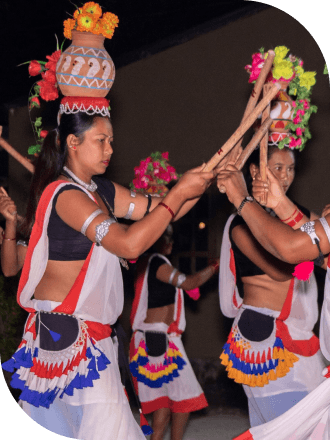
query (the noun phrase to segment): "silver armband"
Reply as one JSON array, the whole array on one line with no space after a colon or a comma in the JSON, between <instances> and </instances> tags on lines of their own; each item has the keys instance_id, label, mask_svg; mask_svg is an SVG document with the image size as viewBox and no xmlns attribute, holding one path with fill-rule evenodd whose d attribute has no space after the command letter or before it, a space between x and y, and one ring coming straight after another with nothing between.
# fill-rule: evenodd
<instances>
[{"instance_id":1,"label":"silver armband","mask_svg":"<svg viewBox=\"0 0 330 440\"><path fill-rule=\"evenodd\" d=\"M18 246L21 245L25 247L29 246L28 245L27 241L22 240L18 240L16 245Z\"/></svg>"},{"instance_id":2,"label":"silver armband","mask_svg":"<svg viewBox=\"0 0 330 440\"><path fill-rule=\"evenodd\" d=\"M317 220L319 220L322 226L323 227L329 242L330 244L330 227L327 221L324 217L321 217Z\"/></svg>"},{"instance_id":3,"label":"silver armband","mask_svg":"<svg viewBox=\"0 0 330 440\"><path fill-rule=\"evenodd\" d=\"M180 274L178 277L177 281L176 286L177 287L179 288L184 282L186 279L187 278L185 274Z\"/></svg>"},{"instance_id":4,"label":"silver armband","mask_svg":"<svg viewBox=\"0 0 330 440\"><path fill-rule=\"evenodd\" d=\"M117 222L113 219L112 218L108 218L98 225L96 226L95 231L95 237L96 245L98 246L102 245L101 244L102 239L106 236L109 231L109 228L111 224L112 224Z\"/></svg>"},{"instance_id":5,"label":"silver armband","mask_svg":"<svg viewBox=\"0 0 330 440\"><path fill-rule=\"evenodd\" d=\"M131 202L129 206L128 210L126 214L123 218L127 219L131 219L135 206L135 203ZM132 191L131 190L130 195L133 198L137 197L136 196L136 192Z\"/></svg>"},{"instance_id":6,"label":"silver armband","mask_svg":"<svg viewBox=\"0 0 330 440\"><path fill-rule=\"evenodd\" d=\"M170 275L169 278L169 284L172 284L173 279L175 275L178 271L177 269L173 269L173 270Z\"/></svg>"},{"instance_id":7,"label":"silver armband","mask_svg":"<svg viewBox=\"0 0 330 440\"><path fill-rule=\"evenodd\" d=\"M309 235L311 239L313 244L317 244L320 240L315 231L315 222L313 221L311 221L304 224L300 227L301 232L305 232Z\"/></svg>"},{"instance_id":8,"label":"silver armband","mask_svg":"<svg viewBox=\"0 0 330 440\"><path fill-rule=\"evenodd\" d=\"M97 209L87 218L83 225L81 229L81 233L84 235L86 235L86 231L91 222L100 214L104 213L103 212L101 209Z\"/></svg>"}]
</instances>

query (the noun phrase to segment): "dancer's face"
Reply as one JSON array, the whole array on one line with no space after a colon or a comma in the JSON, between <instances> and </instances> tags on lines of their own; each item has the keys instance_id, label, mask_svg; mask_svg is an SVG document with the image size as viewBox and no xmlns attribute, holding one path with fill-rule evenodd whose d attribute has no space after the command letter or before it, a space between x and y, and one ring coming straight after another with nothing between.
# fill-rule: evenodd
<instances>
[{"instance_id":1,"label":"dancer's face","mask_svg":"<svg viewBox=\"0 0 330 440\"><path fill-rule=\"evenodd\" d=\"M84 175L91 175L103 174L109 164L113 151L111 144L113 140L113 131L112 126L108 118L96 117L91 128L84 133L84 138L83 142L76 144L73 139L71 142L73 150L71 148L71 158L74 163L76 169L81 170ZM70 142L68 138L68 144L70 149Z\"/></svg>"},{"instance_id":2,"label":"dancer's face","mask_svg":"<svg viewBox=\"0 0 330 440\"><path fill-rule=\"evenodd\" d=\"M287 192L293 181L295 176L295 158L293 152L287 148L281 150L275 149L268 161L268 166L273 173L279 181L285 193ZM253 164L250 167L250 171L253 178L256 174L259 173L259 169L260 168Z\"/></svg>"},{"instance_id":3,"label":"dancer's face","mask_svg":"<svg viewBox=\"0 0 330 440\"><path fill-rule=\"evenodd\" d=\"M283 149L274 151L269 160L268 161L268 165L270 169L280 182L283 189L286 194L293 181L295 176L295 158L293 152L287 148Z\"/></svg>"}]
</instances>

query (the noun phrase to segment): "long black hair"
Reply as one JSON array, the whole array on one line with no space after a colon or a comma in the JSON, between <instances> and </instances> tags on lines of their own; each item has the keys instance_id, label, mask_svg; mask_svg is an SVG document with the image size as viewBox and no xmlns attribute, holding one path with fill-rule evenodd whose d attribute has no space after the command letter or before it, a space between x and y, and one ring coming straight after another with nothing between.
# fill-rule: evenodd
<instances>
[{"instance_id":1,"label":"long black hair","mask_svg":"<svg viewBox=\"0 0 330 440\"><path fill-rule=\"evenodd\" d=\"M85 113L80 112L72 114L62 114L59 127L49 132L44 140L41 151L35 164L35 171L31 183L27 206L26 215L24 220L20 228L20 232L25 238L29 237L35 218L35 213L41 196L46 186L57 179L61 173L64 166L67 160L68 152L67 137L71 134L75 135L79 140L79 144L84 141L85 132L93 126L95 118L102 117L98 115L89 115Z\"/></svg>"}]
</instances>

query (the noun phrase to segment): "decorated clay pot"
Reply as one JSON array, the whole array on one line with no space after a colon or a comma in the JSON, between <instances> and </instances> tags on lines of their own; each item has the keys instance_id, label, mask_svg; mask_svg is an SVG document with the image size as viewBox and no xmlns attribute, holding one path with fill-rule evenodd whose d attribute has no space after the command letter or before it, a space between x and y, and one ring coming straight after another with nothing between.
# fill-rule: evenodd
<instances>
[{"instance_id":1,"label":"decorated clay pot","mask_svg":"<svg viewBox=\"0 0 330 440\"><path fill-rule=\"evenodd\" d=\"M72 31L72 43L62 54L56 66L56 76L59 87L64 96L106 97L113 83L115 75L115 69L114 64L110 56L104 47L104 41L105 37L87 32Z\"/></svg>"},{"instance_id":2,"label":"decorated clay pot","mask_svg":"<svg viewBox=\"0 0 330 440\"><path fill-rule=\"evenodd\" d=\"M269 142L275 144L285 138L290 131L287 125L292 121L294 109L292 105L292 100L286 91L289 84L289 82L282 81L278 81L282 86L279 92L271 103L270 117L274 121L269 129Z\"/></svg>"}]
</instances>

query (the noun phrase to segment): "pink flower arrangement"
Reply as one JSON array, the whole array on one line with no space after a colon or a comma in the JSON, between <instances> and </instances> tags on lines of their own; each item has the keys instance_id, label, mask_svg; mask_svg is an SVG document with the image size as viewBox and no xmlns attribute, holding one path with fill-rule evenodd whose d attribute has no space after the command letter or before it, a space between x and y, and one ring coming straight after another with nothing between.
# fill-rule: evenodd
<instances>
[{"instance_id":1,"label":"pink flower arrangement","mask_svg":"<svg viewBox=\"0 0 330 440\"><path fill-rule=\"evenodd\" d=\"M163 153L155 152L145 159L140 161L139 166L135 167L134 170L135 177L130 185L131 189L138 192L158 194L159 196L163 196L168 190L166 185L173 180L177 180L179 176L173 166L169 165L168 160L169 156L168 152Z\"/></svg>"}]
</instances>

